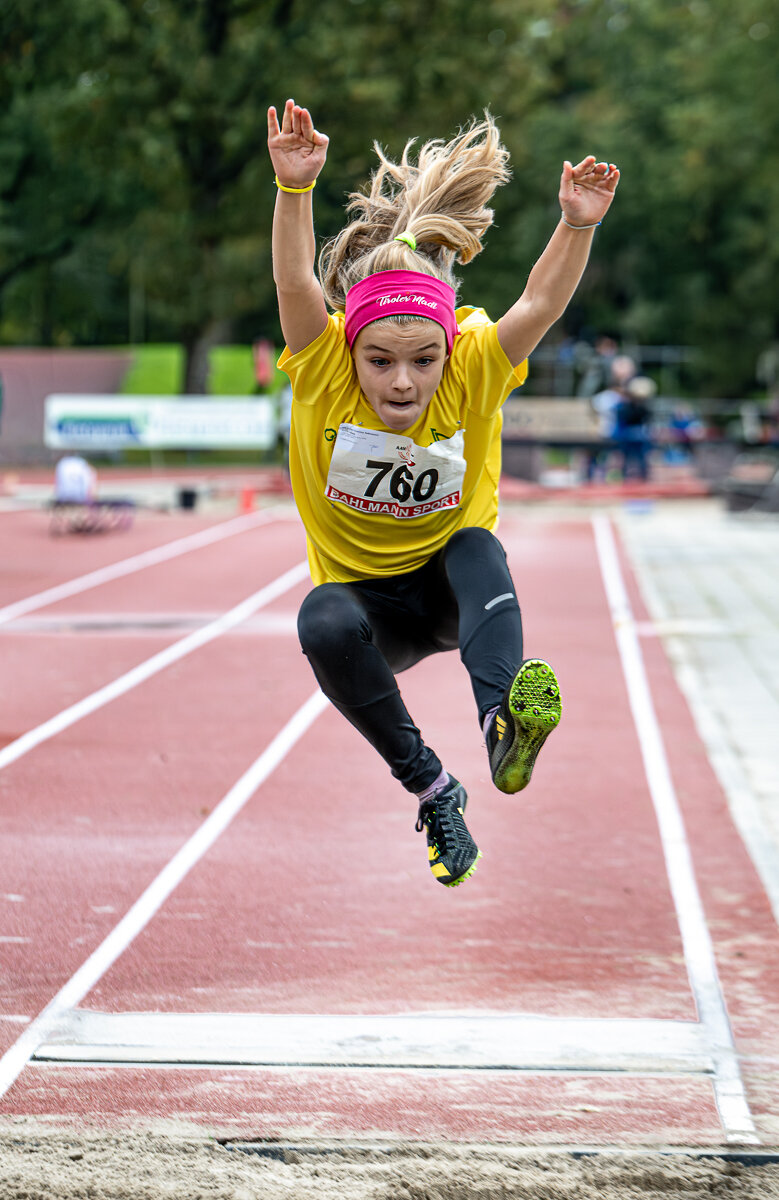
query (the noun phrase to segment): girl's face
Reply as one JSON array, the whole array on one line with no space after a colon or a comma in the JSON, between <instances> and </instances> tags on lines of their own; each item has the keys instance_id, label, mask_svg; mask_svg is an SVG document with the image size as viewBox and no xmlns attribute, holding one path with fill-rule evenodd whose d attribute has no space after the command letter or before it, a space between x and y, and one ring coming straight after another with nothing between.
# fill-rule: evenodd
<instances>
[{"instance_id":1,"label":"girl's face","mask_svg":"<svg viewBox=\"0 0 779 1200\"><path fill-rule=\"evenodd\" d=\"M354 342L352 352L360 385L365 396L379 419L391 430L401 431L411 428L425 411L441 380L444 367L448 358L444 329L432 321L421 321L403 325L392 323L374 323L361 330Z\"/></svg>"}]
</instances>

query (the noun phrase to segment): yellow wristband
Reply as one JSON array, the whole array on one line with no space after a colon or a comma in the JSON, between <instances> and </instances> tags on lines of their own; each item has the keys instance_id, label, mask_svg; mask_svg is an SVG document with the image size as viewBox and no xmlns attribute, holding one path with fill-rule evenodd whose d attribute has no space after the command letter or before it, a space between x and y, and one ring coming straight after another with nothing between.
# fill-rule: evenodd
<instances>
[{"instance_id":1,"label":"yellow wristband","mask_svg":"<svg viewBox=\"0 0 779 1200\"><path fill-rule=\"evenodd\" d=\"M295 188L286 186L281 183L277 175L275 175L275 182L278 189L286 193L301 194L312 191L316 184L316 179L308 186L301 188Z\"/></svg>"}]
</instances>

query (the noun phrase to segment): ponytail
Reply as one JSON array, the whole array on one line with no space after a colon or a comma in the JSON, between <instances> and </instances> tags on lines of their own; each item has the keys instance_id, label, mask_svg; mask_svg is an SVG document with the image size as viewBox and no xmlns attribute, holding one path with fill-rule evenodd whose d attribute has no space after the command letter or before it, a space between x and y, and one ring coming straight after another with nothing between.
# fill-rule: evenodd
<instances>
[{"instance_id":1,"label":"ponytail","mask_svg":"<svg viewBox=\"0 0 779 1200\"><path fill-rule=\"evenodd\" d=\"M497 187L509 180L508 153L500 141L499 130L488 112L483 121L471 123L447 144L438 139L424 143L414 164L409 157L414 141L407 142L399 163L392 162L375 142L374 148L381 164L372 174L368 192L351 192L347 212L355 215L340 233L325 244L319 258L319 276L325 299L335 311L344 310L346 292L357 282L379 271L405 269L430 274L455 288L454 263L467 264L482 250L482 239L495 216L487 205ZM396 237L403 232L411 234L416 243L416 250Z\"/></svg>"}]
</instances>

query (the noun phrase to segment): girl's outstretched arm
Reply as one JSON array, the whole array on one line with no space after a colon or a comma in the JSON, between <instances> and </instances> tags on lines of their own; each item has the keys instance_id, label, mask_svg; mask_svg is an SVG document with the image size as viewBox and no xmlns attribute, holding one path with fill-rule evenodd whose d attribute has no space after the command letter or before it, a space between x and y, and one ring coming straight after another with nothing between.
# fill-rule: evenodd
<instances>
[{"instance_id":1,"label":"girl's outstretched arm","mask_svg":"<svg viewBox=\"0 0 779 1200\"><path fill-rule=\"evenodd\" d=\"M280 125L275 107L268 109L268 147L278 186L272 237L273 272L277 290L281 326L286 343L293 354L305 348L321 334L327 323L327 311L322 291L314 270L316 248L313 225L312 186L324 166L329 139L315 129L309 111L287 100Z\"/></svg>"},{"instance_id":2,"label":"girl's outstretched arm","mask_svg":"<svg viewBox=\"0 0 779 1200\"><path fill-rule=\"evenodd\" d=\"M613 199L620 175L615 165L596 161L594 156L588 156L575 166L566 160L562 172L559 194L562 216L559 224L530 274L523 295L498 322L498 339L511 364L516 366L528 356L551 326L563 314L575 291L588 260L594 230L607 211Z\"/></svg>"}]
</instances>

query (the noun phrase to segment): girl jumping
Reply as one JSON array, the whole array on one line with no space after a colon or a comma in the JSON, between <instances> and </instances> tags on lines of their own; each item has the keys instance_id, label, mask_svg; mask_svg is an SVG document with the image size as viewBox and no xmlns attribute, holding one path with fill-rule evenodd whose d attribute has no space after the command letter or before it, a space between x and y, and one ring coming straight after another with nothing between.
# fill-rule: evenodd
<instances>
[{"instance_id":1,"label":"girl jumping","mask_svg":"<svg viewBox=\"0 0 779 1200\"><path fill-rule=\"evenodd\" d=\"M313 588L301 606L297 624L301 644L324 694L378 751L402 785L418 799L417 830L426 832L429 865L436 880L453 887L473 875L480 853L464 822L467 793L424 742L401 697L395 676L428 655L457 648L470 677L495 786L509 794L527 787L538 752L562 715L559 688L552 667L538 658L523 660L520 609L503 548L496 537L502 403L527 376L527 357L566 308L584 271L594 233L614 198L619 170L589 155L576 165L564 162L559 191L561 218L517 302L494 324L483 310L456 305L455 263L465 264L478 254L494 213L487 206L495 190L509 180L508 156L492 118L472 123L450 142L429 141L412 161L410 142L396 164L375 147L380 161L367 191L350 195L350 223L322 249L317 273L311 195L326 159L328 138L316 130L309 112L288 99L280 123L275 107L268 110L268 144L278 190L273 227L273 267L285 346L280 363L294 387L289 459L291 483L305 530Z\"/></svg>"}]
</instances>

